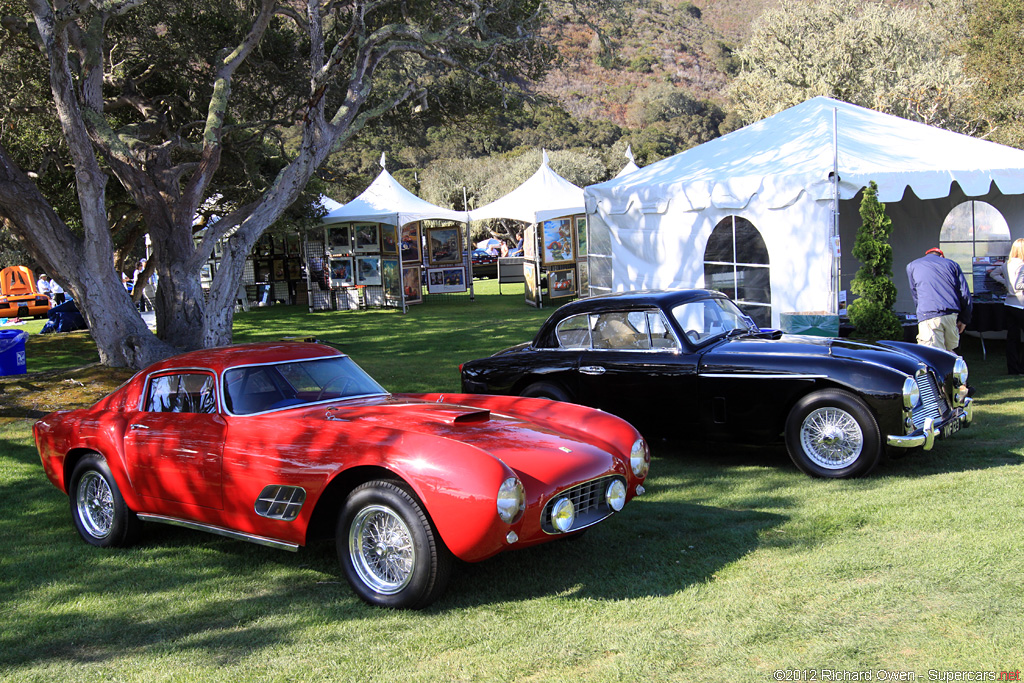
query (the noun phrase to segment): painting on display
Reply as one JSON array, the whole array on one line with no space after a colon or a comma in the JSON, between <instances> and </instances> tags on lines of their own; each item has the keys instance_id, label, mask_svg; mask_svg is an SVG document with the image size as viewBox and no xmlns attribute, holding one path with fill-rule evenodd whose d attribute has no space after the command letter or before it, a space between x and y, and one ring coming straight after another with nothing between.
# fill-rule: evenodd
<instances>
[{"instance_id":1,"label":"painting on display","mask_svg":"<svg viewBox=\"0 0 1024 683\"><path fill-rule=\"evenodd\" d=\"M586 217L575 217L575 227L577 243L577 250L576 254L577 258L582 259L588 255L588 246L587 223Z\"/></svg>"},{"instance_id":2,"label":"painting on display","mask_svg":"<svg viewBox=\"0 0 1024 683\"><path fill-rule=\"evenodd\" d=\"M550 298L559 298L573 296L576 294L575 278L575 270L571 268L570 269L554 270L548 272L548 287Z\"/></svg>"},{"instance_id":3,"label":"painting on display","mask_svg":"<svg viewBox=\"0 0 1024 683\"><path fill-rule=\"evenodd\" d=\"M270 261L264 260L256 261L256 282L269 282L271 279L271 270L272 266Z\"/></svg>"},{"instance_id":4,"label":"painting on display","mask_svg":"<svg viewBox=\"0 0 1024 683\"><path fill-rule=\"evenodd\" d=\"M260 256L270 256L273 254L274 246L274 240L272 236L268 234L263 234L258 238L255 249L256 254Z\"/></svg>"},{"instance_id":5,"label":"painting on display","mask_svg":"<svg viewBox=\"0 0 1024 683\"><path fill-rule=\"evenodd\" d=\"M380 252L380 245L378 225L374 223L372 224L356 224L353 226L354 242L354 252Z\"/></svg>"},{"instance_id":6,"label":"painting on display","mask_svg":"<svg viewBox=\"0 0 1024 683\"><path fill-rule=\"evenodd\" d=\"M355 259L355 276L357 285L381 285L381 260L379 256L357 256Z\"/></svg>"},{"instance_id":7,"label":"painting on display","mask_svg":"<svg viewBox=\"0 0 1024 683\"><path fill-rule=\"evenodd\" d=\"M329 263L331 284L335 287L342 286L350 286L354 284L353 269L353 259L350 257L332 257Z\"/></svg>"},{"instance_id":8,"label":"painting on display","mask_svg":"<svg viewBox=\"0 0 1024 683\"><path fill-rule=\"evenodd\" d=\"M303 277L301 262L299 259L289 259L287 263L288 273L288 280L297 280Z\"/></svg>"},{"instance_id":9,"label":"painting on display","mask_svg":"<svg viewBox=\"0 0 1024 683\"><path fill-rule=\"evenodd\" d=\"M286 254L291 257L299 255L301 243L298 235L289 235L286 239Z\"/></svg>"},{"instance_id":10,"label":"painting on display","mask_svg":"<svg viewBox=\"0 0 1024 683\"><path fill-rule=\"evenodd\" d=\"M351 253L352 249L351 238L351 230L349 225L342 225L340 226L333 226L328 228L328 237L329 253L339 255L345 255Z\"/></svg>"},{"instance_id":11,"label":"painting on display","mask_svg":"<svg viewBox=\"0 0 1024 683\"><path fill-rule=\"evenodd\" d=\"M380 250L383 255L394 256L398 254L396 231L396 226L383 224L380 231L381 237L381 248Z\"/></svg>"},{"instance_id":12,"label":"painting on display","mask_svg":"<svg viewBox=\"0 0 1024 683\"><path fill-rule=\"evenodd\" d=\"M422 302L422 280L421 269L419 266L403 267L403 284L406 303L410 304Z\"/></svg>"},{"instance_id":13,"label":"painting on display","mask_svg":"<svg viewBox=\"0 0 1024 683\"><path fill-rule=\"evenodd\" d=\"M420 222L412 222L401 227L401 259L403 263L422 263Z\"/></svg>"},{"instance_id":14,"label":"painting on display","mask_svg":"<svg viewBox=\"0 0 1024 683\"><path fill-rule=\"evenodd\" d=\"M281 258L277 258L273 260L273 279L276 281L282 281L286 279L286 273L285 260Z\"/></svg>"},{"instance_id":15,"label":"painting on display","mask_svg":"<svg viewBox=\"0 0 1024 683\"><path fill-rule=\"evenodd\" d=\"M381 270L384 293L386 298L394 300L399 299L401 292L400 290L401 284L399 276L399 270L398 259L392 258L382 259L381 266Z\"/></svg>"},{"instance_id":16,"label":"painting on display","mask_svg":"<svg viewBox=\"0 0 1024 683\"><path fill-rule=\"evenodd\" d=\"M459 266L460 267L428 269L427 273L428 277L428 289L431 294L440 293L450 293L463 292L467 290L465 271L465 267Z\"/></svg>"},{"instance_id":17,"label":"painting on display","mask_svg":"<svg viewBox=\"0 0 1024 683\"><path fill-rule=\"evenodd\" d=\"M535 226L529 226L524 234L523 253L524 259L528 261L537 261L537 250L536 246L537 232Z\"/></svg>"},{"instance_id":18,"label":"painting on display","mask_svg":"<svg viewBox=\"0 0 1024 683\"><path fill-rule=\"evenodd\" d=\"M582 261L577 264L578 276L578 290L581 297L589 297L589 267L587 262Z\"/></svg>"},{"instance_id":19,"label":"painting on display","mask_svg":"<svg viewBox=\"0 0 1024 683\"><path fill-rule=\"evenodd\" d=\"M541 303L539 283L537 277L536 265L528 261L524 261L523 266L525 289L525 298L527 303L539 307Z\"/></svg>"},{"instance_id":20,"label":"painting on display","mask_svg":"<svg viewBox=\"0 0 1024 683\"><path fill-rule=\"evenodd\" d=\"M544 265L549 265L569 263L574 262L574 240L571 219L555 219L544 222L541 227L542 243L542 261Z\"/></svg>"},{"instance_id":21,"label":"painting on display","mask_svg":"<svg viewBox=\"0 0 1024 683\"><path fill-rule=\"evenodd\" d=\"M427 229L427 239L429 251L429 264L434 265L439 265L447 263L457 263L461 261L461 229L457 226L447 226L445 227L431 228Z\"/></svg>"}]
</instances>

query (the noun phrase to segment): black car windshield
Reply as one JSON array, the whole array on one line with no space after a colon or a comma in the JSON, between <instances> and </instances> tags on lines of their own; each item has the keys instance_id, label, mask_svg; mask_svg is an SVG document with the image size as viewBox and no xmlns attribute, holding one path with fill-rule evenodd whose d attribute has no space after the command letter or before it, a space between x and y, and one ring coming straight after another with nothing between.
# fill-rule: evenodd
<instances>
[{"instance_id":1,"label":"black car windshield","mask_svg":"<svg viewBox=\"0 0 1024 683\"><path fill-rule=\"evenodd\" d=\"M701 345L711 340L735 334L758 332L757 328L745 314L729 299L717 298L708 298L676 305L672 310L672 315L690 343L694 345Z\"/></svg>"},{"instance_id":2,"label":"black car windshield","mask_svg":"<svg viewBox=\"0 0 1024 683\"><path fill-rule=\"evenodd\" d=\"M245 415L324 401L379 395L388 393L347 356L335 357L234 368L225 372L223 376L225 403L231 413Z\"/></svg>"}]
</instances>

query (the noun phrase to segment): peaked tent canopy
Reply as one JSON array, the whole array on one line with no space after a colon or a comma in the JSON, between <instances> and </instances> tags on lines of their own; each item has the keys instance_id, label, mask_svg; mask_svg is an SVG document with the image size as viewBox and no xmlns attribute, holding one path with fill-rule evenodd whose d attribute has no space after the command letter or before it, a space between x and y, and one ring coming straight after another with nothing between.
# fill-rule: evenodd
<instances>
[{"instance_id":1,"label":"peaked tent canopy","mask_svg":"<svg viewBox=\"0 0 1024 683\"><path fill-rule=\"evenodd\" d=\"M484 206L469 212L470 220L478 220L504 218L522 221L528 223L539 223L549 219L584 213L583 190L555 173L549 166L549 159L545 149L541 166L530 178L508 194Z\"/></svg>"},{"instance_id":2,"label":"peaked tent canopy","mask_svg":"<svg viewBox=\"0 0 1024 683\"><path fill-rule=\"evenodd\" d=\"M618 179L634 171L639 170L640 167L635 163L635 159L631 150L631 146L628 144L625 155L628 160L627 164L618 172L614 178Z\"/></svg>"},{"instance_id":3,"label":"peaked tent canopy","mask_svg":"<svg viewBox=\"0 0 1024 683\"><path fill-rule=\"evenodd\" d=\"M585 189L591 236L591 280L595 293L645 288L716 287L731 276L730 293L740 300L754 288L749 283L763 279L756 287L766 293L774 325L779 326L779 312L835 310L833 231L832 193L839 192L839 232L843 246L842 279L847 282L860 264L847 257L860 222L857 202L851 201L873 180L893 219L894 278L900 291L899 307L912 311L913 305L901 274L902 266L938 242L943 217L967 196L997 203L1011 225L1020 225L1024 210L1019 197L1024 191L1024 151L818 96L768 118L618 178ZM711 234L728 218L758 240L772 275L750 269L719 273L705 265ZM737 242L735 264L746 261ZM833 169L838 168L838 188L832 179Z\"/></svg>"},{"instance_id":4,"label":"peaked tent canopy","mask_svg":"<svg viewBox=\"0 0 1024 683\"><path fill-rule=\"evenodd\" d=\"M468 222L467 212L442 208L415 196L394 179L385 168L364 192L351 201L327 213L322 219L322 223L327 224L362 221L383 223L398 226L417 221L429 219L440 219L461 222Z\"/></svg>"}]
</instances>

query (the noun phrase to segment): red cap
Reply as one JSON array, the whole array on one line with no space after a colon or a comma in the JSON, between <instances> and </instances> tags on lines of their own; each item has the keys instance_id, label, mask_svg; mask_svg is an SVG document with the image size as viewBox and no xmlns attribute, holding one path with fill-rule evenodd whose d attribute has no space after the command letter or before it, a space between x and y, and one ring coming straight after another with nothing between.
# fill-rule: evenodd
<instances>
[{"instance_id":1,"label":"red cap","mask_svg":"<svg viewBox=\"0 0 1024 683\"><path fill-rule=\"evenodd\" d=\"M934 253L940 256L940 257L944 257L944 254L942 250L938 248L931 248L931 249L926 250L925 255Z\"/></svg>"}]
</instances>

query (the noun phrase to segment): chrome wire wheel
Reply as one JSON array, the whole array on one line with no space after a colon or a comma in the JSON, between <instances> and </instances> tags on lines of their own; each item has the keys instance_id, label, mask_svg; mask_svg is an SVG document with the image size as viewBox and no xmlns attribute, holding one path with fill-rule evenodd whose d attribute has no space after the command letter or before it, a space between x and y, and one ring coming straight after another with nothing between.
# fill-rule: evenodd
<instances>
[{"instance_id":1,"label":"chrome wire wheel","mask_svg":"<svg viewBox=\"0 0 1024 683\"><path fill-rule=\"evenodd\" d=\"M801 424L799 438L804 451L809 459L816 465L829 470L836 470L844 468L856 461L863 451L864 443L864 436L860 425L854 416L842 409L830 406L815 409L806 416Z\"/></svg>"},{"instance_id":2,"label":"chrome wire wheel","mask_svg":"<svg viewBox=\"0 0 1024 683\"><path fill-rule=\"evenodd\" d=\"M412 578L417 558L412 533L402 518L391 508L381 505L370 505L360 509L350 524L348 537L349 554L353 567L363 582L374 591L384 595L394 595L407 586Z\"/></svg>"},{"instance_id":3,"label":"chrome wire wheel","mask_svg":"<svg viewBox=\"0 0 1024 683\"><path fill-rule=\"evenodd\" d=\"M79 481L77 489L77 503L76 508L78 516L84 530L96 539L104 539L110 534L114 524L115 510L113 495L110 486L103 476L98 472L91 470L84 473Z\"/></svg>"}]
</instances>

